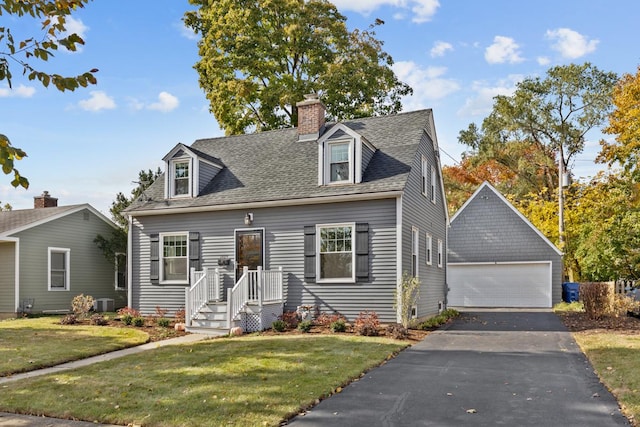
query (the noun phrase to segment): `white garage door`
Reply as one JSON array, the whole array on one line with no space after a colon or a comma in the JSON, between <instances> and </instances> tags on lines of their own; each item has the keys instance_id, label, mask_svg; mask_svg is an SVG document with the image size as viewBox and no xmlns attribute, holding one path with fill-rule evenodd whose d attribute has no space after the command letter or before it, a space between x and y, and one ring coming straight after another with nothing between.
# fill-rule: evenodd
<instances>
[{"instance_id":1,"label":"white garage door","mask_svg":"<svg viewBox=\"0 0 640 427\"><path fill-rule=\"evenodd\" d=\"M552 307L551 262L534 263L511 263L485 264L481 263L463 264L448 264L447 267L449 292L448 297L449 306L468 307L546 307Z\"/></svg>"}]
</instances>

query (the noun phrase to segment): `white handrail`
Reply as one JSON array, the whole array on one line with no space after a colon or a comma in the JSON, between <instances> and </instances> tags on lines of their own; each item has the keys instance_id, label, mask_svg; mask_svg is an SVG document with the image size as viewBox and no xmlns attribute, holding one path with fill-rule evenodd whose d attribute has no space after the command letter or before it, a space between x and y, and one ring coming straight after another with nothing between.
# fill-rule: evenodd
<instances>
[{"instance_id":1,"label":"white handrail","mask_svg":"<svg viewBox=\"0 0 640 427\"><path fill-rule=\"evenodd\" d=\"M196 317L200 309L205 306L208 300L208 293L209 295L207 275L208 271L206 267L201 271L196 271L195 268L191 268L190 275L192 285L188 288L185 289L185 320L190 326L192 320Z\"/></svg>"}]
</instances>

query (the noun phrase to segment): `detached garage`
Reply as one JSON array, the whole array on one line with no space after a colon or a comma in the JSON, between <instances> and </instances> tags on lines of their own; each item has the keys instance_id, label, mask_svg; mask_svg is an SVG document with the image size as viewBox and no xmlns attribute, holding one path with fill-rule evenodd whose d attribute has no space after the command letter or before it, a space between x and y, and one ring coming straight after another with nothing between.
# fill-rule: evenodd
<instances>
[{"instance_id":1,"label":"detached garage","mask_svg":"<svg viewBox=\"0 0 640 427\"><path fill-rule=\"evenodd\" d=\"M452 218L448 246L447 278L449 290L448 305L458 307L503 307L526 308L549 308L561 300L562 254L557 248L490 184L485 182L480 187Z\"/></svg>"}]
</instances>

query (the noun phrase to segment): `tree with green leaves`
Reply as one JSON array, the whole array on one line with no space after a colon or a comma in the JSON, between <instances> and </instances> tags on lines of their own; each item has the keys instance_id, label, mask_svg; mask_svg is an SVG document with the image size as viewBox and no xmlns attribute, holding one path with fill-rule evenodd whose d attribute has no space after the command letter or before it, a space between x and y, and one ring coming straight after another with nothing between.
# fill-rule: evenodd
<instances>
[{"instance_id":1,"label":"tree with green leaves","mask_svg":"<svg viewBox=\"0 0 640 427\"><path fill-rule=\"evenodd\" d=\"M608 134L616 135L614 142L601 141L602 150L597 160L603 163L607 163L611 166L616 163L620 164L637 182L640 176L640 65L635 75L625 74L620 80L613 91L613 99L614 109L609 116L609 124L603 131Z\"/></svg>"},{"instance_id":2,"label":"tree with green leaves","mask_svg":"<svg viewBox=\"0 0 640 427\"><path fill-rule=\"evenodd\" d=\"M12 206L8 203L6 203L3 205L2 206L0 201L0 212L3 211L10 211L12 210Z\"/></svg>"},{"instance_id":3,"label":"tree with green leaves","mask_svg":"<svg viewBox=\"0 0 640 427\"><path fill-rule=\"evenodd\" d=\"M184 23L202 37L198 43L201 60L194 65L199 74L199 82L210 103L210 110L227 134L237 134L252 130L259 131L293 126L297 124L296 102L302 101L305 94L318 93L325 104L331 119L339 120L373 115L394 113L401 110L401 97L413 92L409 86L399 81L391 68L393 61L390 55L382 50L382 42L375 38L375 26L383 24L379 19L367 30L348 31L345 18L334 5L324 0L188 0L199 9L185 13Z\"/></svg>"},{"instance_id":4,"label":"tree with green leaves","mask_svg":"<svg viewBox=\"0 0 640 427\"><path fill-rule=\"evenodd\" d=\"M83 7L91 0L4 0L0 6L0 16L7 15L25 19L29 17L40 20L42 33L37 36L19 40L15 39L9 27L0 25L0 82L5 80L12 89L13 75L12 70L16 67L31 81L36 80L45 88L51 85L61 91L72 90L97 83L94 75L98 70L94 69L76 76L64 76L39 70L33 64L33 60L48 61L61 46L70 51L76 51L78 45L83 45L84 41L77 33L68 34L66 26L66 18L79 8ZM14 178L10 183L15 187L28 188L29 182L15 167L15 162L27 156L25 151L12 145L8 137L0 132L0 165L4 174L13 174Z\"/></svg>"},{"instance_id":5,"label":"tree with green leaves","mask_svg":"<svg viewBox=\"0 0 640 427\"><path fill-rule=\"evenodd\" d=\"M146 189L161 175L161 171L159 167L155 172L150 169L146 171L142 169L139 173L138 180L134 182L138 185L131 191L131 196L127 197L120 191L116 196L116 200L112 202L110 210L112 219L119 227L111 233L111 236L106 237L101 235L97 235L94 241L98 247L102 250L106 259L115 264L116 253L126 253L127 247L128 219L122 214L124 210L131 205L131 203L143 194Z\"/></svg>"},{"instance_id":6,"label":"tree with green leaves","mask_svg":"<svg viewBox=\"0 0 640 427\"><path fill-rule=\"evenodd\" d=\"M553 67L548 70L545 77L530 77L517 84L514 94L510 96L499 95L495 97L492 112L484 120L480 130L474 123L459 133L459 141L471 148L473 154L481 161L493 159L513 172L518 181L518 193L536 192L543 195L543 188L558 189L558 162L562 163L565 171L576 155L583 151L587 132L603 124L611 110L611 94L617 79L616 73L603 71L588 63L580 65L573 64ZM502 192L511 193L499 183L493 182Z\"/></svg>"}]
</instances>

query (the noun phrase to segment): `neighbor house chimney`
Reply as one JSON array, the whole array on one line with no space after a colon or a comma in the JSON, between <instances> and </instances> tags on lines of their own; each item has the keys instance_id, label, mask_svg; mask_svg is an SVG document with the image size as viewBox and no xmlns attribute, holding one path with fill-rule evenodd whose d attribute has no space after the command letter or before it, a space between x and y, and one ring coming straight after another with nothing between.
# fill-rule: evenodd
<instances>
[{"instance_id":1,"label":"neighbor house chimney","mask_svg":"<svg viewBox=\"0 0 640 427\"><path fill-rule=\"evenodd\" d=\"M48 191L44 191L41 196L34 197L34 208L37 209L42 208L57 207L57 203L58 199L50 196Z\"/></svg>"},{"instance_id":2,"label":"neighbor house chimney","mask_svg":"<svg viewBox=\"0 0 640 427\"><path fill-rule=\"evenodd\" d=\"M325 115L326 107L319 99L317 94L304 95L305 100L297 103L296 105L298 112L298 140L302 141L307 140L316 140L319 136L323 129L325 124Z\"/></svg>"}]
</instances>

